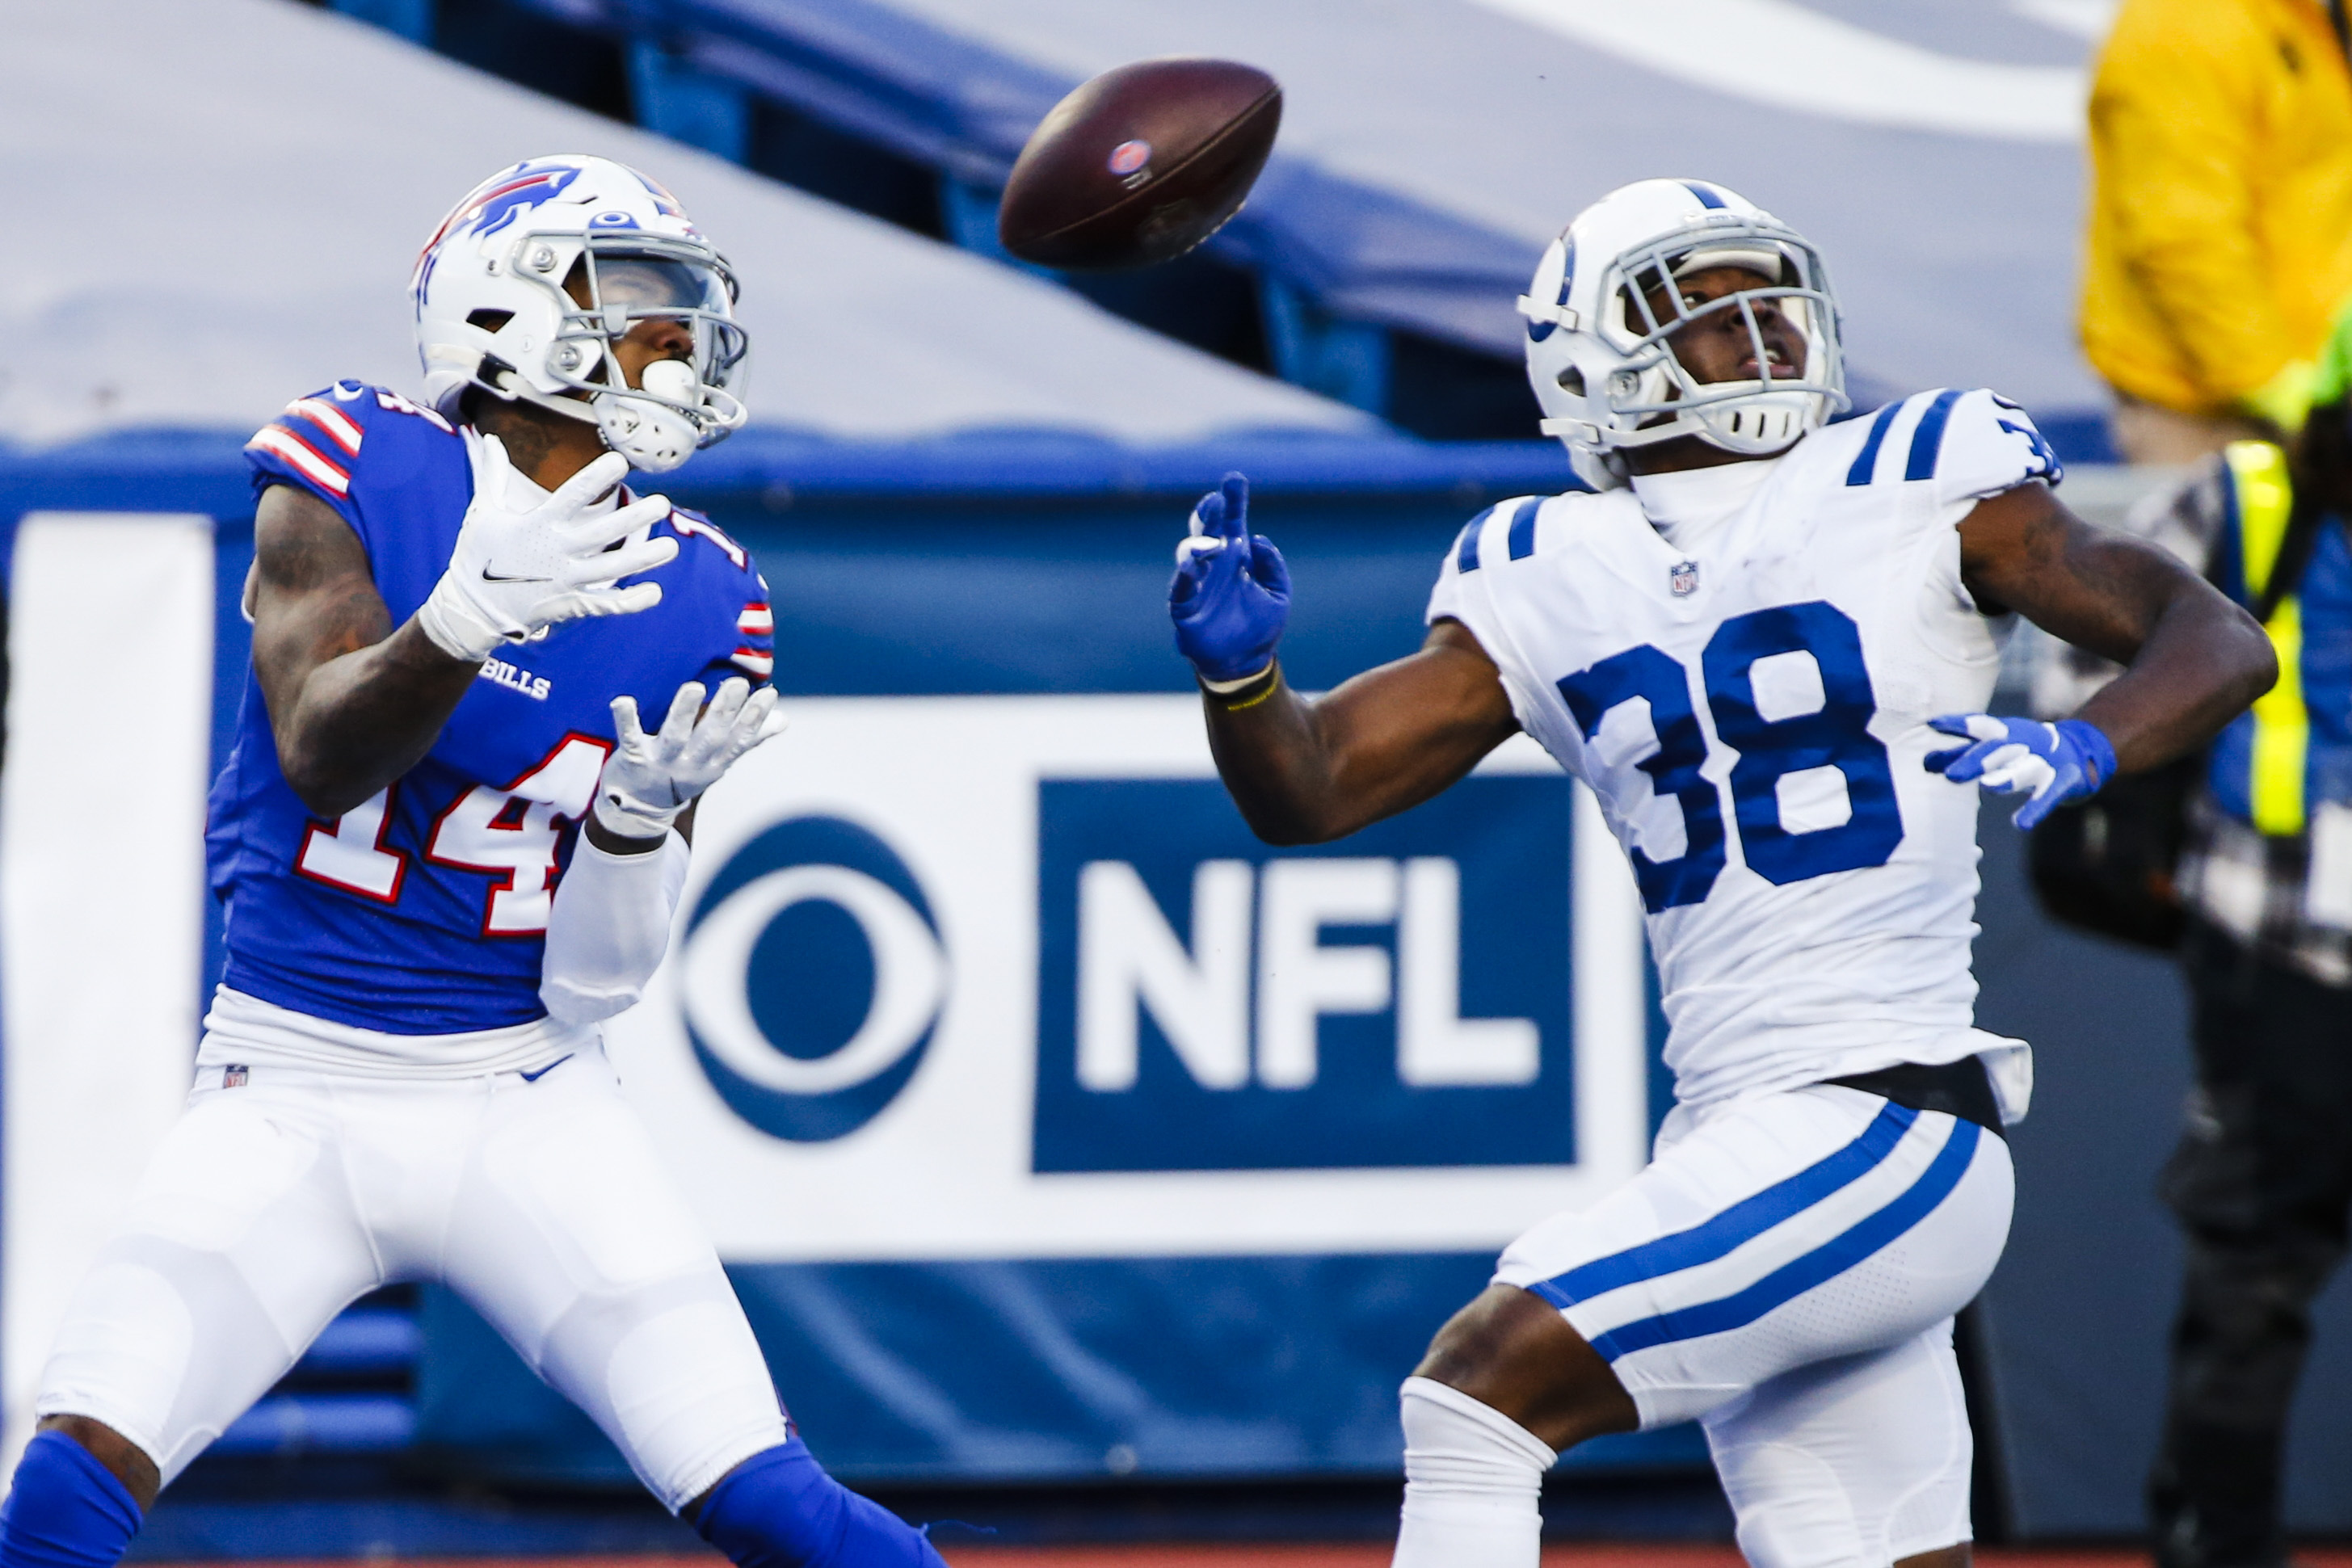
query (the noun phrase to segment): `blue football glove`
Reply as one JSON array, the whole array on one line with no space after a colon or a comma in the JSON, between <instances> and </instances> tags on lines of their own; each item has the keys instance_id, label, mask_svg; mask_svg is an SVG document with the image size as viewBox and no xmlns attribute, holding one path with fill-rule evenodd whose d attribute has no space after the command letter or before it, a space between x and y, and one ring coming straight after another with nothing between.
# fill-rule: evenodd
<instances>
[{"instance_id":1,"label":"blue football glove","mask_svg":"<svg viewBox=\"0 0 2352 1568\"><path fill-rule=\"evenodd\" d=\"M2053 723L1977 714L1938 716L1928 722L1933 729L1973 743L1929 754L1923 759L1927 769L1956 782L1979 781L1990 793L2031 795L2012 817L2019 829L2032 829L2059 805L2090 797L2114 776L2117 761L2111 743L2096 727L2077 718Z\"/></svg>"},{"instance_id":2,"label":"blue football glove","mask_svg":"<svg viewBox=\"0 0 2352 1568\"><path fill-rule=\"evenodd\" d=\"M1228 473L1219 491L1204 497L1192 512L1190 536L1180 544L1169 600L1177 648L1206 682L1236 683L1263 673L1272 663L1276 643L1286 625L1291 584L1284 559L1269 539L1246 529L1247 480L1242 474Z\"/></svg>"}]
</instances>

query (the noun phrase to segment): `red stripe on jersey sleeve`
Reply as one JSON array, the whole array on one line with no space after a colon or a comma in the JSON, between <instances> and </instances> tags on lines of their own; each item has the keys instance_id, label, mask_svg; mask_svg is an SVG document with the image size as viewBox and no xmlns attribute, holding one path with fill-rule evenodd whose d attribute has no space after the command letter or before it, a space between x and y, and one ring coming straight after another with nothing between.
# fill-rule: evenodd
<instances>
[{"instance_id":1,"label":"red stripe on jersey sleeve","mask_svg":"<svg viewBox=\"0 0 2352 1568\"><path fill-rule=\"evenodd\" d=\"M341 411L317 398L303 398L290 403L285 412L289 415L303 419L320 429L349 455L357 456L364 435L359 425Z\"/></svg>"},{"instance_id":2,"label":"red stripe on jersey sleeve","mask_svg":"<svg viewBox=\"0 0 2352 1568\"><path fill-rule=\"evenodd\" d=\"M339 497L348 497L350 483L348 472L322 455L299 435L282 426L274 424L263 427L247 444L248 448L257 448L280 457L301 475Z\"/></svg>"}]
</instances>

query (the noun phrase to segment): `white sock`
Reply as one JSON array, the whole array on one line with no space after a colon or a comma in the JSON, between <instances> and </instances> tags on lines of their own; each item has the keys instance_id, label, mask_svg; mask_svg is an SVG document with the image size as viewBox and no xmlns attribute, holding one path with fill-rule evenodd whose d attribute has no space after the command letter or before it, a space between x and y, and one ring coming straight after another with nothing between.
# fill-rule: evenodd
<instances>
[{"instance_id":1,"label":"white sock","mask_svg":"<svg viewBox=\"0 0 2352 1568\"><path fill-rule=\"evenodd\" d=\"M1540 1539L1539 1493L1542 1478L1558 1455L1522 1427L1485 1404L1446 1385L1417 1376L1407 1379L1401 1388L1401 1415L1404 1433L1406 1482L1400 1533L1391 1568L1538 1568Z\"/></svg>"}]
</instances>

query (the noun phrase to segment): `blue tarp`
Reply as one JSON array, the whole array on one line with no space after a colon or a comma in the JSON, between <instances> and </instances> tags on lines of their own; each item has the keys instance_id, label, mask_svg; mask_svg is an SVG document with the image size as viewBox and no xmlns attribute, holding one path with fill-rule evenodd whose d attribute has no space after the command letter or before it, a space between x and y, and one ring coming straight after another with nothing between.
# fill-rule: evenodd
<instances>
[{"instance_id":1,"label":"blue tarp","mask_svg":"<svg viewBox=\"0 0 2352 1568\"><path fill-rule=\"evenodd\" d=\"M1823 245L1848 306L1852 368L1864 401L1936 384L1990 384L2053 416L2083 413L2100 401L2072 330L2082 178L2077 106L2095 9L2057 0L1881 5L1853 0L1684 0L1679 5L1614 6L1602 0L1411 0L1368 14L1289 0L524 0L568 20L658 37L685 60L983 187L1000 186L1030 128L1084 77L1128 59L1178 52L1221 55L1261 64L1286 83L1285 137L1248 207L1213 245L1275 272L1333 310L1515 356L1521 329L1510 307L1543 243L1583 204L1629 179L1698 174L1735 186Z\"/></svg>"}]
</instances>

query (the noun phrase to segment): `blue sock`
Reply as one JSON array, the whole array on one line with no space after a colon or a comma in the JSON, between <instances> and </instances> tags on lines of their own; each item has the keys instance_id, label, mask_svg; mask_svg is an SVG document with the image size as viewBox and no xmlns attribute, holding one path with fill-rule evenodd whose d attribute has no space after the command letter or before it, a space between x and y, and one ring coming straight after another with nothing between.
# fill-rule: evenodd
<instances>
[{"instance_id":1,"label":"blue sock","mask_svg":"<svg viewBox=\"0 0 2352 1568\"><path fill-rule=\"evenodd\" d=\"M944 1563L922 1534L878 1505L843 1488L824 1471L797 1436L741 1463L710 1492L695 1523L700 1536L742 1568L945 1568Z\"/></svg>"},{"instance_id":2,"label":"blue sock","mask_svg":"<svg viewBox=\"0 0 2352 1568\"><path fill-rule=\"evenodd\" d=\"M142 1523L141 1511L124 1485L74 1438L58 1430L37 1431L24 1452L5 1502L0 1502L0 1568L113 1568Z\"/></svg>"}]
</instances>

